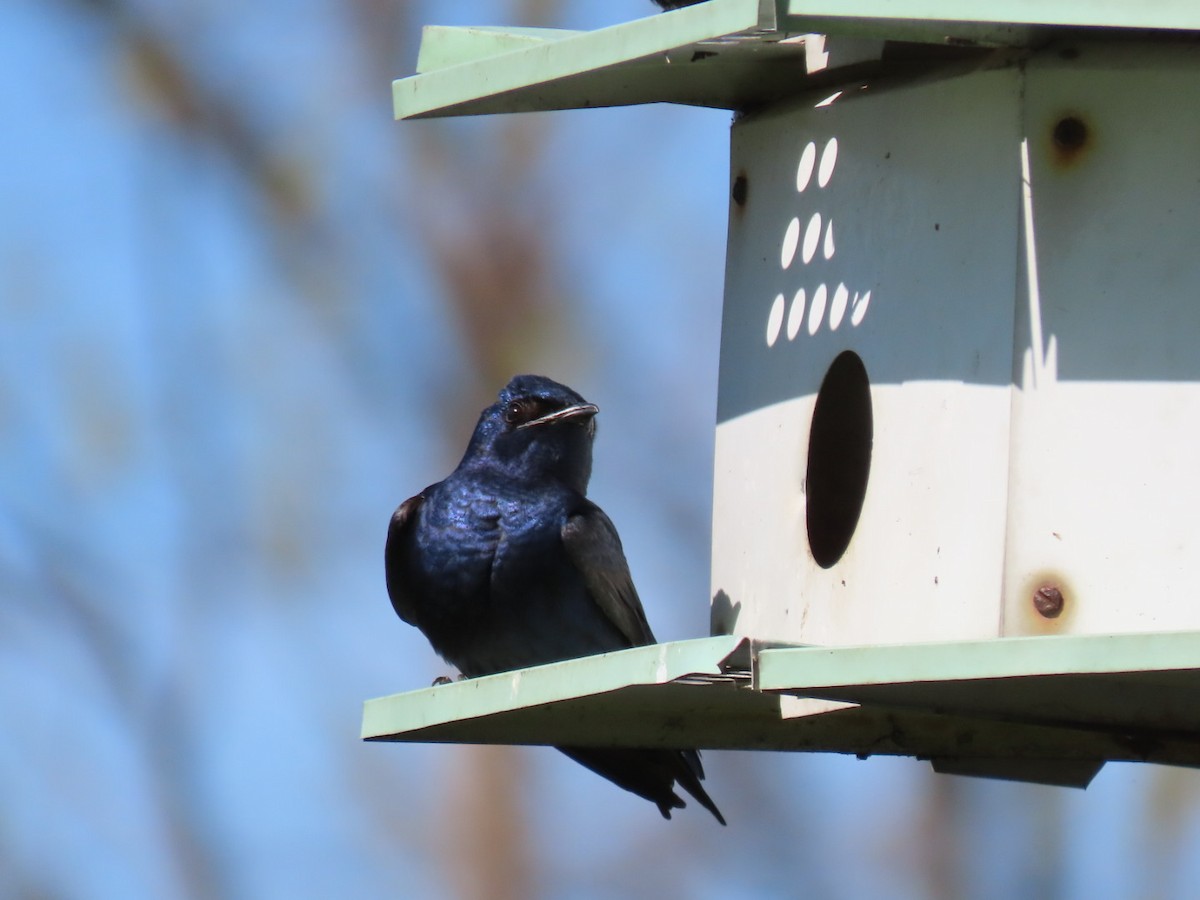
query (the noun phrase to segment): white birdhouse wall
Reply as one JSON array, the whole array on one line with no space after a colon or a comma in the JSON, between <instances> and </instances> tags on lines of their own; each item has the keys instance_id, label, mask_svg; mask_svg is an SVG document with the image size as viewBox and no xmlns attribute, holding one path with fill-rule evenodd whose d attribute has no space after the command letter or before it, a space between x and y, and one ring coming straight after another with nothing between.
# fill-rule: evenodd
<instances>
[{"instance_id":1,"label":"white birdhouse wall","mask_svg":"<svg viewBox=\"0 0 1200 900\"><path fill-rule=\"evenodd\" d=\"M781 641L838 644L964 639L1012 634L1165 630L1200 627L1200 512L1200 264L1200 120L1188 113L1200 99L1200 59L1154 48L1071 45L1004 67L892 84L848 85L835 97L812 96L738 120L733 127L730 218L716 447L713 540L713 630Z\"/></svg>"}]
</instances>

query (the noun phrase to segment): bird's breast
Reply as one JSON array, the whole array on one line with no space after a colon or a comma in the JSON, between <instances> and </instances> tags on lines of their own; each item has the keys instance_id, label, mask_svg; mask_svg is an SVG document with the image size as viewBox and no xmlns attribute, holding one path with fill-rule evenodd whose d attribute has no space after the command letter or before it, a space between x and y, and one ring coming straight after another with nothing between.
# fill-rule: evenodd
<instances>
[{"instance_id":1,"label":"bird's breast","mask_svg":"<svg viewBox=\"0 0 1200 900\"><path fill-rule=\"evenodd\" d=\"M421 523L425 595L420 626L440 653L467 674L482 674L619 648L616 632L604 620L562 545L562 529L572 498L564 491L527 489L519 484L461 483L427 499Z\"/></svg>"}]
</instances>

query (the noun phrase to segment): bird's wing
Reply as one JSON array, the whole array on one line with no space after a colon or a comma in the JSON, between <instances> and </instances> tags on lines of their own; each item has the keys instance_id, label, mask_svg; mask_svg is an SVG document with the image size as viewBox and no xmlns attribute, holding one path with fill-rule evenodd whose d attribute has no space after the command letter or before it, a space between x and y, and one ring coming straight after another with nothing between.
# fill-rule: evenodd
<instances>
[{"instance_id":1,"label":"bird's wing","mask_svg":"<svg viewBox=\"0 0 1200 900\"><path fill-rule=\"evenodd\" d=\"M390 521L385 549L385 568L387 589L393 608L401 619L410 624L415 624L412 606L404 588L406 561L409 543L413 540L412 527L415 523L415 517L425 498L425 491L406 500L395 510Z\"/></svg>"},{"instance_id":2,"label":"bird's wing","mask_svg":"<svg viewBox=\"0 0 1200 900\"><path fill-rule=\"evenodd\" d=\"M617 531L608 517L599 507L585 500L586 506L568 517L561 530L563 544L569 558L584 579L588 591L602 612L633 646L652 644L655 640L632 580Z\"/></svg>"}]
</instances>

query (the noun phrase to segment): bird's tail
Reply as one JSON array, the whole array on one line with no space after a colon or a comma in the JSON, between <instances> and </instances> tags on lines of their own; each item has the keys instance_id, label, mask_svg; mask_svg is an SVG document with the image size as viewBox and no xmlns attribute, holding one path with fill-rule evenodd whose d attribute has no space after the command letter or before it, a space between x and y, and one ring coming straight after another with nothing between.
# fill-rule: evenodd
<instances>
[{"instance_id":1,"label":"bird's tail","mask_svg":"<svg viewBox=\"0 0 1200 900\"><path fill-rule=\"evenodd\" d=\"M724 818L701 784L704 775L698 752L693 750L686 751L620 748L589 748L561 747L557 748L570 758L619 786L656 804L664 818L671 819L671 810L686 807L685 802L674 792L676 782L711 813L723 825L727 824Z\"/></svg>"}]
</instances>

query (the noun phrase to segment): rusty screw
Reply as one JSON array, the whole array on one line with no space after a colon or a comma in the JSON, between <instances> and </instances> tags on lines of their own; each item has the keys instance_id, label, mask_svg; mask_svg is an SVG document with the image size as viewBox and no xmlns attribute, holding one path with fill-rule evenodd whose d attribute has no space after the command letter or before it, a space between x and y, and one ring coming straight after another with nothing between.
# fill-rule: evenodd
<instances>
[{"instance_id":1,"label":"rusty screw","mask_svg":"<svg viewBox=\"0 0 1200 900\"><path fill-rule=\"evenodd\" d=\"M1055 619L1062 613L1064 606L1064 598L1062 592L1057 586L1048 584L1040 587L1036 590L1032 598L1033 604L1038 613L1046 618Z\"/></svg>"}]
</instances>

